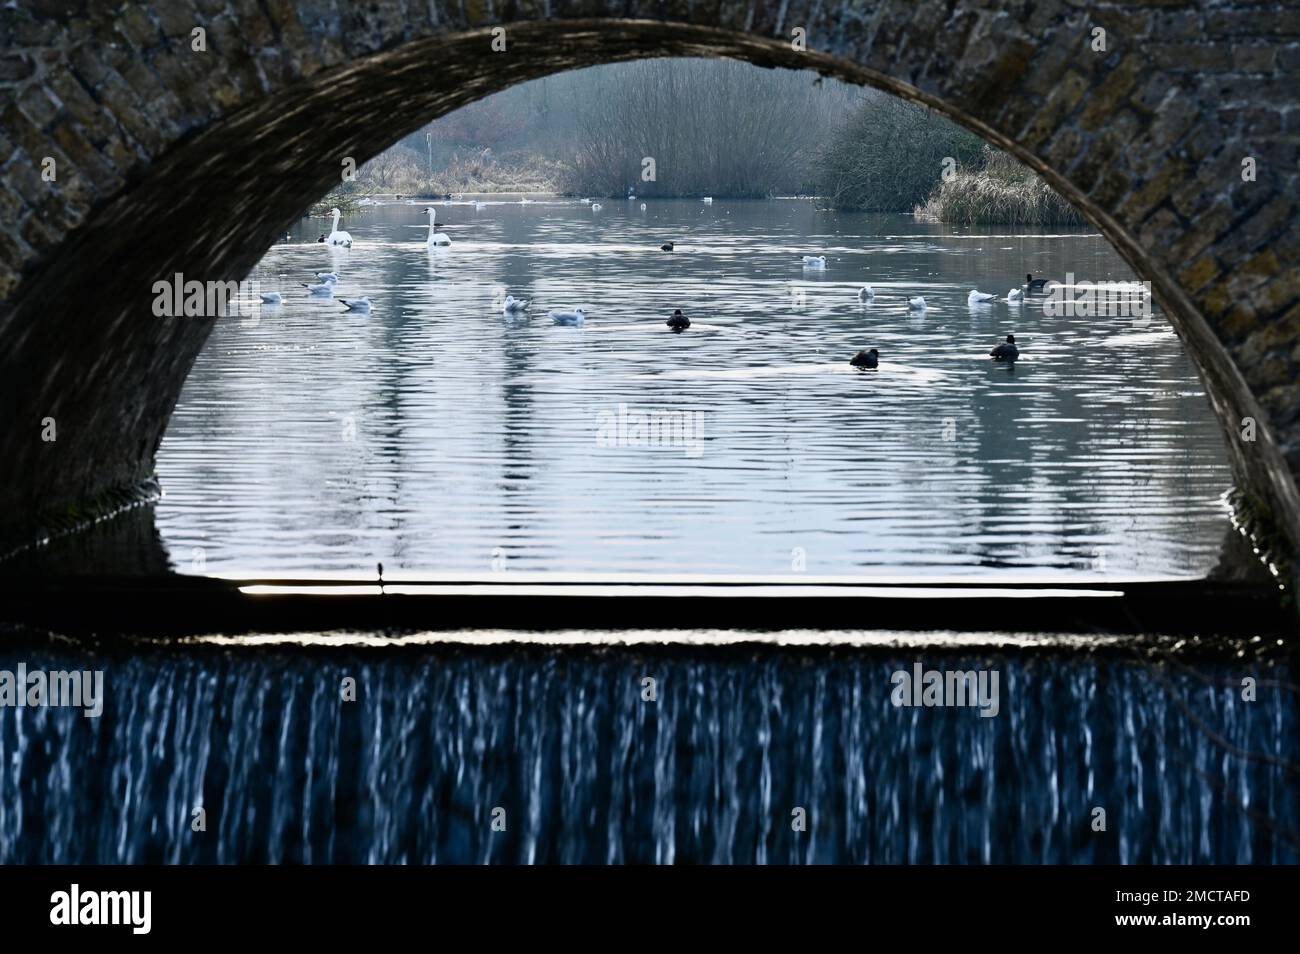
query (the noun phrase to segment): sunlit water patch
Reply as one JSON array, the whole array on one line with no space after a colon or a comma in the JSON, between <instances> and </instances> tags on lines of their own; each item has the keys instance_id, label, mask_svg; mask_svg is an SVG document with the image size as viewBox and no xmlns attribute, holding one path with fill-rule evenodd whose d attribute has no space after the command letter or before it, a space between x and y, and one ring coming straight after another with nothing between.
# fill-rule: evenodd
<instances>
[{"instance_id":1,"label":"sunlit water patch","mask_svg":"<svg viewBox=\"0 0 1300 954\"><path fill-rule=\"evenodd\" d=\"M252 320L222 320L193 370L160 450L158 525L179 569L282 575L309 570L370 573L374 566L442 573L514 570L551 572L917 575L1078 574L1194 576L1210 571L1229 527L1220 498L1231 482L1222 439L1190 360L1162 317L1085 318L1048 316L1040 299L970 308L965 297L972 287L1004 296L1027 273L1092 282L1135 278L1102 237L1081 230L1025 235L918 224L909 217L819 213L807 202L691 202L605 203L600 213L575 200L438 204L438 227L454 241L449 249L426 250L421 203L371 207L343 222L357 243L349 251L317 244L314 220L269 251L252 277L286 301ZM338 297L371 296L371 315L348 314L337 300L309 297L300 286L325 269L339 273ZM1014 333L1023 355L1014 366L991 362L986 352ZM546 311L587 308L583 328L555 327ZM878 347L881 367L861 373L846 364L855 351ZM505 318L498 304L505 292L533 302L526 317ZM675 336L662 323L680 307L696 326ZM827 255L825 271L803 269L803 254ZM875 302L859 305L856 289L870 282ZM926 298L925 312L908 311L907 297Z\"/></svg>"}]
</instances>

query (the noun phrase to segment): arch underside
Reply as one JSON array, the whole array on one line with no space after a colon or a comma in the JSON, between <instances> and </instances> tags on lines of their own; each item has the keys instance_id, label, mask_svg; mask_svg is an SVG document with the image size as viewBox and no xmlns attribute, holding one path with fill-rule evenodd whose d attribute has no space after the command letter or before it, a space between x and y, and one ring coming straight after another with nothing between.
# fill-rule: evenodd
<instances>
[{"instance_id":1,"label":"arch underside","mask_svg":"<svg viewBox=\"0 0 1300 954\"><path fill-rule=\"evenodd\" d=\"M1263 390L1221 321L1207 320L1204 298L1177 270L1188 263L1151 236L1151 224L1184 180L1153 174L1140 210L1132 193L1114 196L1080 187L1078 169L1050 158L1087 101L1065 114L1053 99L1060 74L1037 100L1021 87L1035 81L1044 54L1012 35L993 45L984 36L997 24L967 24L966 45L943 70L951 37L933 34L924 48L919 33L889 37L840 33L828 52L796 52L788 41L710 25L610 18L533 20L506 24L509 52L492 54L490 26L404 39L278 85L176 135L149 161L136 164L124 183L25 269L0 311L0 392L8 419L0 443L8 474L0 491L0 540L29 540L35 530L117 503L150 480L156 451L187 374L213 326L211 319L157 319L151 312L153 283L179 273L205 282L243 278L285 228L337 181L343 156L362 163L433 118L507 87L561 70L652 56L726 56L769 67L810 68L852 83L874 86L933 107L1031 166L1083 212L1152 288L1191 353L1225 429L1237 477L1262 524L1280 536L1289 557L1300 537L1300 496L1282 448L1293 429L1293 418L1260 404ZM966 12L986 17L993 3L948 4L953 23ZM1237 437L1246 416L1268 423L1248 445ZM1125 57L1096 76L1096 96L1127 62ZM58 422L58 440L42 441L40 422L50 416ZM1282 326L1296 310L1285 301L1272 319ZM1188 160L1171 148L1166 160L1183 168ZM1276 360L1276 347L1259 349L1259 361ZM1289 263L1275 260L1284 279Z\"/></svg>"}]
</instances>

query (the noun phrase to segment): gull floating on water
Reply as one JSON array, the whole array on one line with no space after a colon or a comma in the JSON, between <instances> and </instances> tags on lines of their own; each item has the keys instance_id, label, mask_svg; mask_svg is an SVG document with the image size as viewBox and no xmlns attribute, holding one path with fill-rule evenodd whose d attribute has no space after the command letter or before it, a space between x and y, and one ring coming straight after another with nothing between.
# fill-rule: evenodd
<instances>
[{"instance_id":1,"label":"gull floating on water","mask_svg":"<svg viewBox=\"0 0 1300 954\"><path fill-rule=\"evenodd\" d=\"M339 282L339 277L336 273L330 272L318 272L314 274L318 280L324 282Z\"/></svg>"},{"instance_id":2,"label":"gull floating on water","mask_svg":"<svg viewBox=\"0 0 1300 954\"><path fill-rule=\"evenodd\" d=\"M571 311L557 312L553 311L547 313L553 322L558 325L579 326L584 324L585 318L585 310L579 307Z\"/></svg>"},{"instance_id":3,"label":"gull floating on water","mask_svg":"<svg viewBox=\"0 0 1300 954\"><path fill-rule=\"evenodd\" d=\"M640 211L645 212L647 209L647 205L643 201L640 205Z\"/></svg>"},{"instance_id":4,"label":"gull floating on water","mask_svg":"<svg viewBox=\"0 0 1300 954\"><path fill-rule=\"evenodd\" d=\"M1019 304L1023 302L1024 294L1020 288L1012 288L1008 291L1007 298L1008 302Z\"/></svg>"},{"instance_id":5,"label":"gull floating on water","mask_svg":"<svg viewBox=\"0 0 1300 954\"><path fill-rule=\"evenodd\" d=\"M908 299L909 310L918 311L925 311L927 307L924 297L916 296Z\"/></svg>"},{"instance_id":6,"label":"gull floating on water","mask_svg":"<svg viewBox=\"0 0 1300 954\"><path fill-rule=\"evenodd\" d=\"M805 255L802 258L804 268L811 269L824 269L826 266L826 260L825 256L809 256Z\"/></svg>"},{"instance_id":7,"label":"gull floating on water","mask_svg":"<svg viewBox=\"0 0 1300 954\"><path fill-rule=\"evenodd\" d=\"M517 314L527 310L530 305L530 300L523 300L514 298L513 296L507 295L502 308L503 314Z\"/></svg>"},{"instance_id":8,"label":"gull floating on water","mask_svg":"<svg viewBox=\"0 0 1300 954\"><path fill-rule=\"evenodd\" d=\"M346 310L353 312L369 313L372 307L372 303L368 296L364 296L358 299L339 299L346 306Z\"/></svg>"},{"instance_id":9,"label":"gull floating on water","mask_svg":"<svg viewBox=\"0 0 1300 954\"><path fill-rule=\"evenodd\" d=\"M330 281L325 281L318 284L313 284L301 283L310 295L325 297L333 297L334 291L334 282Z\"/></svg>"},{"instance_id":10,"label":"gull floating on water","mask_svg":"<svg viewBox=\"0 0 1300 954\"><path fill-rule=\"evenodd\" d=\"M277 292L269 292L267 293L260 293L261 302L267 304L282 304L282 296Z\"/></svg>"},{"instance_id":11,"label":"gull floating on water","mask_svg":"<svg viewBox=\"0 0 1300 954\"><path fill-rule=\"evenodd\" d=\"M858 296L859 301L863 303L873 301L875 297L874 289L870 285L866 285L859 291Z\"/></svg>"},{"instance_id":12,"label":"gull floating on water","mask_svg":"<svg viewBox=\"0 0 1300 954\"><path fill-rule=\"evenodd\" d=\"M707 205L711 205L714 201L712 197L704 197L702 201Z\"/></svg>"},{"instance_id":13,"label":"gull floating on water","mask_svg":"<svg viewBox=\"0 0 1300 954\"><path fill-rule=\"evenodd\" d=\"M968 304L972 305L989 303L994 300L996 296L990 293L986 293L975 290L971 290L968 295Z\"/></svg>"},{"instance_id":14,"label":"gull floating on water","mask_svg":"<svg viewBox=\"0 0 1300 954\"><path fill-rule=\"evenodd\" d=\"M591 203L591 211L596 212L600 211L604 207L599 203Z\"/></svg>"}]
</instances>

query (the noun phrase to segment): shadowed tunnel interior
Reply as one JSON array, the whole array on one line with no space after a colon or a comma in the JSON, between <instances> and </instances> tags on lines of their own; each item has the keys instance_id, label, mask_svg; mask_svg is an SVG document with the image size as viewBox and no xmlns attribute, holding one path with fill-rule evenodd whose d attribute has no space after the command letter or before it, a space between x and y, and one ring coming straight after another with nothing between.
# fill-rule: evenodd
<instances>
[{"instance_id":1,"label":"shadowed tunnel interior","mask_svg":"<svg viewBox=\"0 0 1300 954\"><path fill-rule=\"evenodd\" d=\"M844 4L809 18L810 51L795 50L786 37L801 18L759 5L741 24L729 10L688 16L694 24L619 19L551 19L507 24L508 53L491 53L491 27L460 14L426 24L382 6L324 17L304 2L227 27L204 15L142 24L137 6L124 16L77 26L37 11L5 12L10 31L29 30L29 49L60 50L76 89L47 63L19 82L2 130L16 146L4 173L20 198L0 211L16 226L43 214L45 225L16 227L8 247L0 328L0 393L7 422L0 445L7 473L0 495L0 537L17 540L106 511L148 489L156 451L185 378L212 327L212 319L153 317L153 284L177 273L202 281L239 280L304 208L336 182L346 157L360 165L385 146L441 114L519 82L578 66L652 56L729 56L761 65L808 68L926 102L1026 162L1079 207L1152 287L1199 367L1226 430L1238 480L1264 526L1293 543L1300 535L1300 503L1286 452L1296 431L1290 351L1298 295L1286 176L1294 176L1294 136L1251 144L1261 171L1243 192L1238 131L1194 129L1187 110L1208 91L1147 37L1163 29L1153 18L1117 20L1124 3L1093 12L1043 10L1026 17L1002 4L969 2L922 14L902 4ZM74 170L53 185L59 200L41 201L19 167L54 153ZM1270 89L1293 42L1283 29L1246 93L1224 86L1221 103ZM150 82L181 90L171 103L127 116ZM177 70L219 70L206 91L177 86ZM209 52L190 54L190 22L210 22ZM1111 23L1111 53L1089 49L1092 23ZM1249 444L1238 438L1243 417L1265 422ZM1214 279L1180 270L1211 255ZM43 421L54 419L58 439L43 439ZM32 90L45 90L47 107L32 106ZM1215 26L1203 20L1196 25L1210 44ZM130 67L131 49L151 70ZM1242 265L1250 285L1231 285ZM83 110L99 109L97 131ZM1216 122L1242 122L1220 109Z\"/></svg>"}]
</instances>

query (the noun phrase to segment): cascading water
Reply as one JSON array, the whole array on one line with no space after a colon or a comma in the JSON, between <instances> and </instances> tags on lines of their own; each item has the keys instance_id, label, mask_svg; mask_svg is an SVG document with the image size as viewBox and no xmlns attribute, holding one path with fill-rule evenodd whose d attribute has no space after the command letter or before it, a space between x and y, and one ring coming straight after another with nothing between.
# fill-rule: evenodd
<instances>
[{"instance_id":1,"label":"cascading water","mask_svg":"<svg viewBox=\"0 0 1300 954\"><path fill-rule=\"evenodd\" d=\"M105 670L103 716L89 719L77 708L0 708L0 862L338 862L1105 863L1295 862L1300 795L1294 760L1298 703L1284 667L1162 664L1074 655L1025 657L726 648L572 649L438 647L328 650L193 647L106 653L44 644L0 649L0 669ZM895 707L890 678L919 661L933 668L998 670L1000 711L987 719L974 708ZM1241 679L1259 677L1258 701L1242 700ZM343 701L347 678L356 679L356 701Z\"/></svg>"}]
</instances>

